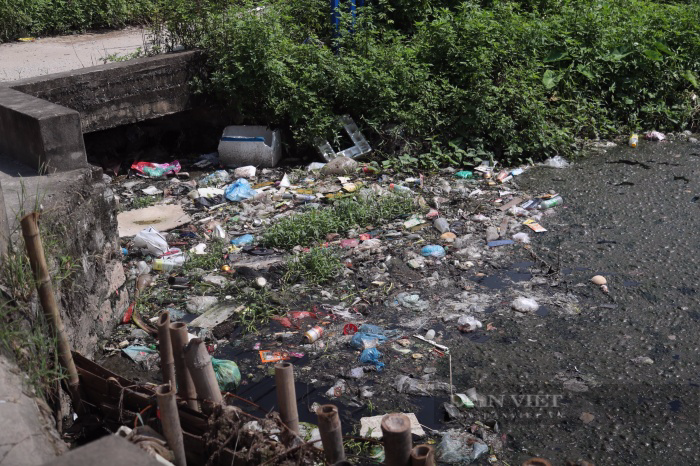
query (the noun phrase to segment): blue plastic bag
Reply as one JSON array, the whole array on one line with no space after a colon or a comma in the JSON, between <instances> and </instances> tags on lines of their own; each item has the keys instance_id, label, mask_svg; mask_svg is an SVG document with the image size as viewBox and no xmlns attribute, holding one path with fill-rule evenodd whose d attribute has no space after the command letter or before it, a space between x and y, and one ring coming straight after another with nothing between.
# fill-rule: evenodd
<instances>
[{"instance_id":1,"label":"blue plastic bag","mask_svg":"<svg viewBox=\"0 0 700 466\"><path fill-rule=\"evenodd\" d=\"M254 240L254 236L250 234L246 234L246 235L241 236L232 240L231 239L231 244L238 246L244 246L253 244Z\"/></svg>"},{"instance_id":2,"label":"blue plastic bag","mask_svg":"<svg viewBox=\"0 0 700 466\"><path fill-rule=\"evenodd\" d=\"M240 178L233 183L225 188L225 196L229 201L238 202L248 199L252 198L256 195L256 191L250 187L250 183L246 179Z\"/></svg>"},{"instance_id":3,"label":"blue plastic bag","mask_svg":"<svg viewBox=\"0 0 700 466\"><path fill-rule=\"evenodd\" d=\"M439 245L425 245L421 250L421 255L425 257L433 257L440 258L445 257L446 253L445 249Z\"/></svg>"},{"instance_id":4,"label":"blue plastic bag","mask_svg":"<svg viewBox=\"0 0 700 466\"><path fill-rule=\"evenodd\" d=\"M385 364L379 360L383 354L375 348L367 348L361 353L360 358L360 362L365 363L369 363L374 364L378 371L381 371Z\"/></svg>"},{"instance_id":5,"label":"blue plastic bag","mask_svg":"<svg viewBox=\"0 0 700 466\"><path fill-rule=\"evenodd\" d=\"M359 329L359 332L363 332L364 333L385 336L385 331L380 327L376 325L370 324L362 324Z\"/></svg>"},{"instance_id":6,"label":"blue plastic bag","mask_svg":"<svg viewBox=\"0 0 700 466\"><path fill-rule=\"evenodd\" d=\"M370 334L362 332L356 332L351 340L350 345L355 349L362 350L376 346L384 342L387 338L383 335L374 334Z\"/></svg>"}]
</instances>

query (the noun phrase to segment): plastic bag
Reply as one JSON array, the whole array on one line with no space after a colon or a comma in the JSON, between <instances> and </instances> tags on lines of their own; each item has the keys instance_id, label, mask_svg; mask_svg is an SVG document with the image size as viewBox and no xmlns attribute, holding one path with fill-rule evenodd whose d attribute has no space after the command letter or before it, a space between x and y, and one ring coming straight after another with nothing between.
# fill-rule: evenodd
<instances>
[{"instance_id":1,"label":"plastic bag","mask_svg":"<svg viewBox=\"0 0 700 466\"><path fill-rule=\"evenodd\" d=\"M231 239L231 244L238 246L252 245L254 241L254 236L250 234L246 234L246 235L241 236L232 240Z\"/></svg>"},{"instance_id":2,"label":"plastic bag","mask_svg":"<svg viewBox=\"0 0 700 466\"><path fill-rule=\"evenodd\" d=\"M238 202L254 197L256 195L256 191L252 189L249 182L245 179L242 178L237 180L232 184L225 188L225 196L229 201Z\"/></svg>"},{"instance_id":3,"label":"plastic bag","mask_svg":"<svg viewBox=\"0 0 700 466\"><path fill-rule=\"evenodd\" d=\"M406 393L411 395L424 396L433 396L436 391L450 391L450 385L444 382L428 381L413 378L403 375L399 375L395 381L395 387L399 393Z\"/></svg>"},{"instance_id":4,"label":"plastic bag","mask_svg":"<svg viewBox=\"0 0 700 466\"><path fill-rule=\"evenodd\" d=\"M160 164L149 162L136 162L132 164L131 169L135 170L144 175L150 177L161 177L170 173L174 174L178 173L182 168L177 160L169 164Z\"/></svg>"},{"instance_id":5,"label":"plastic bag","mask_svg":"<svg viewBox=\"0 0 700 466\"><path fill-rule=\"evenodd\" d=\"M164 236L152 227L147 227L136 235L134 238L133 243L135 247L142 250L147 250L151 255L160 256L169 251L169 246Z\"/></svg>"},{"instance_id":6,"label":"plastic bag","mask_svg":"<svg viewBox=\"0 0 700 466\"><path fill-rule=\"evenodd\" d=\"M421 250L421 255L425 257L433 257L440 258L445 257L446 253L445 249L439 245L425 245Z\"/></svg>"},{"instance_id":7,"label":"plastic bag","mask_svg":"<svg viewBox=\"0 0 700 466\"><path fill-rule=\"evenodd\" d=\"M570 163L560 156L555 156L544 161L541 165L546 167L555 168L559 169L569 167Z\"/></svg>"},{"instance_id":8,"label":"plastic bag","mask_svg":"<svg viewBox=\"0 0 700 466\"><path fill-rule=\"evenodd\" d=\"M218 170L206 176L199 180L198 184L200 187L213 186L230 182L231 179L229 173L225 170Z\"/></svg>"},{"instance_id":9,"label":"plastic bag","mask_svg":"<svg viewBox=\"0 0 700 466\"><path fill-rule=\"evenodd\" d=\"M241 374L237 365L234 361L212 358L211 360L218 384L221 391L233 391L238 387L241 381Z\"/></svg>"},{"instance_id":10,"label":"plastic bag","mask_svg":"<svg viewBox=\"0 0 700 466\"><path fill-rule=\"evenodd\" d=\"M386 332L381 328L375 325L367 324L360 325L359 331L353 335L350 344L353 348L360 350L364 350L368 348L373 348L387 340Z\"/></svg>"},{"instance_id":11,"label":"plastic bag","mask_svg":"<svg viewBox=\"0 0 700 466\"><path fill-rule=\"evenodd\" d=\"M381 335L376 335L368 334L363 332L359 332L354 334L351 340L350 345L354 348L359 350L363 350L369 348L373 348L385 341L387 338Z\"/></svg>"},{"instance_id":12,"label":"plastic bag","mask_svg":"<svg viewBox=\"0 0 700 466\"><path fill-rule=\"evenodd\" d=\"M378 371L381 371L384 366L384 363L379 361L382 355L376 348L368 348L363 350L360 356L360 362L365 363L369 363L374 364Z\"/></svg>"},{"instance_id":13,"label":"plastic bag","mask_svg":"<svg viewBox=\"0 0 700 466\"><path fill-rule=\"evenodd\" d=\"M461 463L471 459L472 448L469 447L467 440L467 434L456 430L449 430L442 438L437 448L437 458L440 462L449 463Z\"/></svg>"}]
</instances>

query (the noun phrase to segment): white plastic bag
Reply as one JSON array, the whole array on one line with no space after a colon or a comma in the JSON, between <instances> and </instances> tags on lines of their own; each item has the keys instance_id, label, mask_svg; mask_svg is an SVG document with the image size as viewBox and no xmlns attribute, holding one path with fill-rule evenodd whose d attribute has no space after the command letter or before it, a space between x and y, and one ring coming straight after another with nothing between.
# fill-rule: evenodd
<instances>
[{"instance_id":1,"label":"white plastic bag","mask_svg":"<svg viewBox=\"0 0 700 466\"><path fill-rule=\"evenodd\" d=\"M142 250L147 250L151 255L160 256L166 253L170 249L164 236L160 234L157 230L152 227L147 227L136 235L133 241L135 247Z\"/></svg>"}]
</instances>

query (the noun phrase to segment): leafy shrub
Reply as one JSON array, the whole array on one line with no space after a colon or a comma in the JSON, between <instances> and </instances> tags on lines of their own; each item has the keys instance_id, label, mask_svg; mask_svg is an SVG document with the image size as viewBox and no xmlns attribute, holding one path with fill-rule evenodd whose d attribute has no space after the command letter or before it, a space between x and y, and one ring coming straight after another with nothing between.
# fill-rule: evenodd
<instances>
[{"instance_id":1,"label":"leafy shrub","mask_svg":"<svg viewBox=\"0 0 700 466\"><path fill-rule=\"evenodd\" d=\"M490 156L512 163L573 152L578 137L603 137L640 129L678 130L696 126L699 105L696 101L700 55L700 3L688 1L618 0L544 0L478 1L424 0L380 1L362 9L356 19L341 11L341 27L337 35L330 27L326 1L277 0L255 10L251 3L223 8L211 0L195 11L190 1L176 0L175 14L167 15L162 31L177 31L179 42L209 51L209 73L199 81L201 91L210 92L237 109L247 122L264 123L290 128L300 150L312 150L316 137L337 137L337 115L350 113L367 132L374 147L403 166L433 169L441 165L465 165Z\"/></svg>"},{"instance_id":2,"label":"leafy shrub","mask_svg":"<svg viewBox=\"0 0 700 466\"><path fill-rule=\"evenodd\" d=\"M160 0L4 0L0 0L0 42L8 41L24 36L34 36L46 34L61 34L93 28L121 27L127 24L147 22L152 17L156 10L156 5Z\"/></svg>"}]
</instances>

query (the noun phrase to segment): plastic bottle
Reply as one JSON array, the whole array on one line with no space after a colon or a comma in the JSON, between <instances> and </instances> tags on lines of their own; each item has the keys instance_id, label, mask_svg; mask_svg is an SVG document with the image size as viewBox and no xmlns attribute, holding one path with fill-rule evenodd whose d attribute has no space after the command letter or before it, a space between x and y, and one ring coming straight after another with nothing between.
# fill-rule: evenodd
<instances>
[{"instance_id":1,"label":"plastic bottle","mask_svg":"<svg viewBox=\"0 0 700 466\"><path fill-rule=\"evenodd\" d=\"M439 217L434 220L433 225L440 233L445 233L450 231L450 227L448 222L443 218Z\"/></svg>"},{"instance_id":2,"label":"plastic bottle","mask_svg":"<svg viewBox=\"0 0 700 466\"><path fill-rule=\"evenodd\" d=\"M630 136L629 141L629 146L633 148L636 148L638 143L638 135L634 133Z\"/></svg>"},{"instance_id":3,"label":"plastic bottle","mask_svg":"<svg viewBox=\"0 0 700 466\"><path fill-rule=\"evenodd\" d=\"M152 264L153 270L165 272L169 272L175 269L183 266L186 261L186 258L184 254L175 255L159 259L155 259Z\"/></svg>"},{"instance_id":4,"label":"plastic bottle","mask_svg":"<svg viewBox=\"0 0 700 466\"><path fill-rule=\"evenodd\" d=\"M547 209L563 204L563 198L558 195L554 197L553 198L544 200L540 203L539 208L543 209Z\"/></svg>"},{"instance_id":5,"label":"plastic bottle","mask_svg":"<svg viewBox=\"0 0 700 466\"><path fill-rule=\"evenodd\" d=\"M392 183L388 186L390 190L396 192L409 193L413 193L413 191L409 188L405 186L401 185L396 185Z\"/></svg>"}]
</instances>

